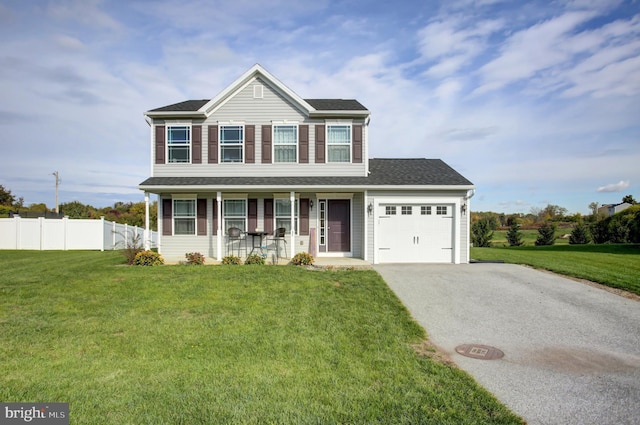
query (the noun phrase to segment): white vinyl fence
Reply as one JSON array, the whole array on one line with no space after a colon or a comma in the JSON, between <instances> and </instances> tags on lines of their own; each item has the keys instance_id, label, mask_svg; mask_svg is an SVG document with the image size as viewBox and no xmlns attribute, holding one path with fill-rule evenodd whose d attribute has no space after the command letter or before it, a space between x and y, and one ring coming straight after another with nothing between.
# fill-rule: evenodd
<instances>
[{"instance_id":1,"label":"white vinyl fence","mask_svg":"<svg viewBox=\"0 0 640 425\"><path fill-rule=\"evenodd\" d=\"M103 217L99 220L89 219L70 219L66 217L62 219L28 218L16 217L10 218L0 218L0 249L29 250L111 250L124 248L136 240L139 246L144 246L145 239L143 228L107 221ZM157 232L149 231L150 246L157 247Z\"/></svg>"}]
</instances>

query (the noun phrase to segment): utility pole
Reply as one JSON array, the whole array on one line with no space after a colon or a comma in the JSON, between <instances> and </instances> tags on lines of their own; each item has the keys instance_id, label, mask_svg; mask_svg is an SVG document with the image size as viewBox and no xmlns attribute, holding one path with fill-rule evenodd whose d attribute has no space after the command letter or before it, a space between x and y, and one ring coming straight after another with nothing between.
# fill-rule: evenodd
<instances>
[{"instance_id":1,"label":"utility pole","mask_svg":"<svg viewBox=\"0 0 640 425\"><path fill-rule=\"evenodd\" d=\"M55 176L55 211L57 215L59 212L58 192L58 188L60 183L61 183L61 178L60 180L59 175L58 170L51 174Z\"/></svg>"}]
</instances>

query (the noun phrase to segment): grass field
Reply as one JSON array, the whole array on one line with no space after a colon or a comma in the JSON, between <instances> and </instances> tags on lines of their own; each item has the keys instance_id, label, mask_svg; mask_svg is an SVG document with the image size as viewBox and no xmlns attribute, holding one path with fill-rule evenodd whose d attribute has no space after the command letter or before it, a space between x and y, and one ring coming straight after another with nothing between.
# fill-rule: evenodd
<instances>
[{"instance_id":1,"label":"grass field","mask_svg":"<svg viewBox=\"0 0 640 425\"><path fill-rule=\"evenodd\" d=\"M523 246L535 246L535 242L539 234L537 229L526 229L520 231L522 235ZM494 230L494 236L491 242L493 247L508 247L509 245L506 237L508 230ZM557 229L555 233L556 236L555 245L569 245L569 239L562 237L571 233L571 229Z\"/></svg>"},{"instance_id":2,"label":"grass field","mask_svg":"<svg viewBox=\"0 0 640 425\"><path fill-rule=\"evenodd\" d=\"M529 246L498 248L471 248L471 258L478 260L502 260L509 263L525 264L533 267L547 270L604 284L608 286L625 290L640 295L640 245L625 244L621 245L612 244L596 245L567 245L540 246L542 247Z\"/></svg>"},{"instance_id":3,"label":"grass field","mask_svg":"<svg viewBox=\"0 0 640 425\"><path fill-rule=\"evenodd\" d=\"M69 402L71 424L197 424L326 423L459 424L522 423L466 373L417 352L413 345L422 343L427 337L375 271L319 271L293 267L259 266L168 266L149 268L120 266L122 259L117 253L0 251L0 401Z\"/></svg>"}]
</instances>

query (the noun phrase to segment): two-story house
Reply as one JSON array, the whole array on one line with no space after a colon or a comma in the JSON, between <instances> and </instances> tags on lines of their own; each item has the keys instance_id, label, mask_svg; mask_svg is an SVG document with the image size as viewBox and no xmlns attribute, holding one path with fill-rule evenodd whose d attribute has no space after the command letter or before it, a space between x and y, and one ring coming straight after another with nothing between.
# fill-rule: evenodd
<instances>
[{"instance_id":1,"label":"two-story house","mask_svg":"<svg viewBox=\"0 0 640 425\"><path fill-rule=\"evenodd\" d=\"M151 177L139 185L148 202L150 192L159 196L158 213L159 251L168 259L183 259L185 253L197 251L220 261L229 251L228 228L240 228L242 233L258 230L272 234L278 228L286 228L287 257L303 251L316 256L352 256L372 263L405 262L465 263L469 261L469 201L475 185L439 159L368 159L370 111L356 100L332 99L303 99L259 65L255 65L213 99L191 100L151 110L144 114L150 127ZM402 143L402 138L384 143Z\"/></svg>"}]
</instances>

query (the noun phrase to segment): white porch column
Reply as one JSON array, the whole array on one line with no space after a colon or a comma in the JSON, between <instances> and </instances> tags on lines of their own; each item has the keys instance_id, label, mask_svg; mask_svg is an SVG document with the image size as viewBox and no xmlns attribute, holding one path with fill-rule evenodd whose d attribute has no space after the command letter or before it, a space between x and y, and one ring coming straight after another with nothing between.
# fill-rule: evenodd
<instances>
[{"instance_id":1,"label":"white porch column","mask_svg":"<svg viewBox=\"0 0 640 425\"><path fill-rule=\"evenodd\" d=\"M144 238L144 249L148 251L151 247L150 234L150 207L149 203L150 199L148 192L144 192L145 206L145 226L143 238Z\"/></svg>"},{"instance_id":2,"label":"white porch column","mask_svg":"<svg viewBox=\"0 0 640 425\"><path fill-rule=\"evenodd\" d=\"M290 248L289 252L290 258L293 258L295 249L295 230L294 226L295 222L295 192L291 190L290 195L290 224L291 222ZM298 227L300 224L298 222Z\"/></svg>"},{"instance_id":3,"label":"white porch column","mask_svg":"<svg viewBox=\"0 0 640 425\"><path fill-rule=\"evenodd\" d=\"M363 260L368 261L368 233L369 222L368 209L369 199L368 192L366 189L363 196L364 197L363 202L363 219L364 227L363 225L364 230L363 241L364 246L363 247Z\"/></svg>"},{"instance_id":4,"label":"white porch column","mask_svg":"<svg viewBox=\"0 0 640 425\"><path fill-rule=\"evenodd\" d=\"M222 207L223 209L222 200L222 194L219 190L216 195L217 211L216 210L217 218L217 223L216 236L217 234L216 243L216 257L217 261L221 261L223 257L222 256L222 245L224 237L222 230Z\"/></svg>"}]
</instances>

